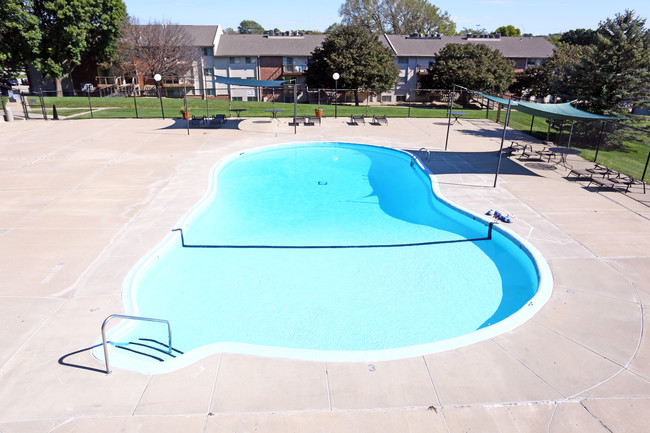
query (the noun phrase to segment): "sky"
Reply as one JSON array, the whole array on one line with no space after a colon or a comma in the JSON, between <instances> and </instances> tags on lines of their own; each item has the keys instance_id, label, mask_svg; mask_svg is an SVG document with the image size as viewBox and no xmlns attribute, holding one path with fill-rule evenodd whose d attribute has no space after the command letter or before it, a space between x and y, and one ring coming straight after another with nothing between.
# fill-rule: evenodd
<instances>
[{"instance_id":1,"label":"sky","mask_svg":"<svg viewBox=\"0 0 650 433\"><path fill-rule=\"evenodd\" d=\"M500 26L513 25L524 33L544 35L582 28L596 29L600 22L628 9L634 10L640 17L648 19L650 15L650 0L628 0L621 3L609 0L574 1L564 0L549 0L545 1L527 0L429 0L433 4L449 14L459 30L463 28L494 30ZM151 20L187 25L221 25L224 29L229 27L236 29L242 20L254 20L267 29L294 30L324 30L331 24L340 22L338 11L344 0L324 0L299 2L295 4L265 0L226 1L220 0L124 0L129 14L145 23ZM650 20L645 25L650 28Z\"/></svg>"}]
</instances>

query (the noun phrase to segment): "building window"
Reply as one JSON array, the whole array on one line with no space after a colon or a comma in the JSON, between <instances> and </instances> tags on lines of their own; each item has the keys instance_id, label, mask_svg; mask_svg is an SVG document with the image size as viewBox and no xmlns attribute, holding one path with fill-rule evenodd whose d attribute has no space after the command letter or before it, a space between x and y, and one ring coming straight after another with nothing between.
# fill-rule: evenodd
<instances>
[{"instance_id":1,"label":"building window","mask_svg":"<svg viewBox=\"0 0 650 433\"><path fill-rule=\"evenodd\" d=\"M391 102L391 95L381 95L381 102Z\"/></svg>"},{"instance_id":2,"label":"building window","mask_svg":"<svg viewBox=\"0 0 650 433\"><path fill-rule=\"evenodd\" d=\"M211 47L204 47L203 49L202 47L203 55L206 56L213 56L213 48Z\"/></svg>"},{"instance_id":3,"label":"building window","mask_svg":"<svg viewBox=\"0 0 650 433\"><path fill-rule=\"evenodd\" d=\"M215 89L206 89L206 94L209 96L215 96L216 92L215 94Z\"/></svg>"},{"instance_id":4,"label":"building window","mask_svg":"<svg viewBox=\"0 0 650 433\"><path fill-rule=\"evenodd\" d=\"M396 95L396 102L406 102L406 95Z\"/></svg>"},{"instance_id":5,"label":"building window","mask_svg":"<svg viewBox=\"0 0 650 433\"><path fill-rule=\"evenodd\" d=\"M245 63L249 64L254 63L253 59L250 57L246 57L245 59Z\"/></svg>"},{"instance_id":6,"label":"building window","mask_svg":"<svg viewBox=\"0 0 650 433\"><path fill-rule=\"evenodd\" d=\"M258 98L254 96L255 97L248 97L247 100L253 102L257 102L258 100Z\"/></svg>"},{"instance_id":7,"label":"building window","mask_svg":"<svg viewBox=\"0 0 650 433\"><path fill-rule=\"evenodd\" d=\"M397 60L397 63L402 64L407 64L408 62L408 57L400 56L399 56Z\"/></svg>"},{"instance_id":8,"label":"building window","mask_svg":"<svg viewBox=\"0 0 650 433\"><path fill-rule=\"evenodd\" d=\"M534 67L537 66L537 59L532 59L528 58L526 64L526 68Z\"/></svg>"},{"instance_id":9,"label":"building window","mask_svg":"<svg viewBox=\"0 0 650 433\"><path fill-rule=\"evenodd\" d=\"M237 57L230 57L229 59L230 63L238 64L241 63L241 58Z\"/></svg>"},{"instance_id":10,"label":"building window","mask_svg":"<svg viewBox=\"0 0 650 433\"><path fill-rule=\"evenodd\" d=\"M243 97L232 97L232 101L243 101Z\"/></svg>"},{"instance_id":11,"label":"building window","mask_svg":"<svg viewBox=\"0 0 650 433\"><path fill-rule=\"evenodd\" d=\"M207 76L213 76L214 74L214 69L212 68L204 68L204 75Z\"/></svg>"}]
</instances>

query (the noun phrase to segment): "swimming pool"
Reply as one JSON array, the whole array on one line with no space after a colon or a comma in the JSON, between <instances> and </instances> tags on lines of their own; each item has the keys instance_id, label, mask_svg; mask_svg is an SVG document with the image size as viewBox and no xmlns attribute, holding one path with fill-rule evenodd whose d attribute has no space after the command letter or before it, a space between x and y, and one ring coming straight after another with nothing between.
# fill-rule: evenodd
<instances>
[{"instance_id":1,"label":"swimming pool","mask_svg":"<svg viewBox=\"0 0 650 433\"><path fill-rule=\"evenodd\" d=\"M417 159L405 152L380 147L345 143L299 143L259 149L232 156L212 171L209 193L178 226L183 230L172 234L131 272L124 285L124 308L127 314L170 320L177 357L169 360L159 353L167 331L158 325L125 322L111 331L109 339L117 344L111 348L111 363L119 367L143 371L165 371L184 365L210 352L225 351L291 358L345 361L394 359L438 351L485 339L518 325L537 311L550 295L550 272L538 253L512 234L440 198L435 181Z\"/></svg>"}]
</instances>

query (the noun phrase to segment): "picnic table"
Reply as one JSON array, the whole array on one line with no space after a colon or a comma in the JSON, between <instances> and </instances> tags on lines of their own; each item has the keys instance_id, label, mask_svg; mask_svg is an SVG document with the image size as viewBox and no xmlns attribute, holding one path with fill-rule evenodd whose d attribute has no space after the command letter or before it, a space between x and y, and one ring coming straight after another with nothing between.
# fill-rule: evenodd
<instances>
[{"instance_id":1,"label":"picnic table","mask_svg":"<svg viewBox=\"0 0 650 433\"><path fill-rule=\"evenodd\" d=\"M556 165L562 165L566 168L572 168L566 161L567 155L577 155L581 154L581 151L577 149L565 147L552 147L548 149L551 150L550 151L560 155L560 159Z\"/></svg>"},{"instance_id":2,"label":"picnic table","mask_svg":"<svg viewBox=\"0 0 650 433\"><path fill-rule=\"evenodd\" d=\"M464 112L456 111L451 111L447 113L454 117L454 121L450 123L453 124L457 122L461 123L460 122L460 117L465 115L468 113Z\"/></svg>"},{"instance_id":3,"label":"picnic table","mask_svg":"<svg viewBox=\"0 0 650 433\"><path fill-rule=\"evenodd\" d=\"M241 118L241 112L246 111L248 110L246 109L232 109L229 111L235 112L237 118Z\"/></svg>"},{"instance_id":4,"label":"picnic table","mask_svg":"<svg viewBox=\"0 0 650 433\"><path fill-rule=\"evenodd\" d=\"M272 116L273 119L277 118L277 113L285 111L286 110L280 109L268 109L264 111L267 112L271 112Z\"/></svg>"}]
</instances>

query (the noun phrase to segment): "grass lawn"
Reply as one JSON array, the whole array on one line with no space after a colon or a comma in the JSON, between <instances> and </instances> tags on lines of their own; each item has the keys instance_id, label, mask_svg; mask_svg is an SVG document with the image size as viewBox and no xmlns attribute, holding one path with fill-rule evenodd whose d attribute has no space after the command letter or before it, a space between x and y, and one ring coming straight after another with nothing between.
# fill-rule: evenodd
<instances>
[{"instance_id":1,"label":"grass lawn","mask_svg":"<svg viewBox=\"0 0 650 433\"><path fill-rule=\"evenodd\" d=\"M443 118L447 117L447 108L443 103L431 108L424 108L420 106L372 106L343 104L338 106L328 105L321 106L324 117L334 117L336 111L337 117L385 115L390 118ZM283 110L276 116L284 118L293 117L294 103L247 102L233 101L229 105L228 101L189 99L187 101L191 116L213 116L217 114L229 114L229 109L246 109L241 113L241 117L271 117L271 113L265 111L273 108ZM134 102L134 98L110 98L90 97L94 118L136 118L135 104L137 104L137 118L161 118L161 100L156 97L140 97ZM641 134L641 137L624 142L622 147L614 149L601 149L598 154L598 162L637 178L641 177L650 149L650 134ZM549 133L547 119L532 116L513 110L511 113L509 127L527 133L542 141L555 141L559 131L552 128ZM73 118L84 119L90 118L88 97L43 97L50 116L52 111L50 107L56 105L58 113L63 116L87 112ZM181 118L180 110L184 107L184 100L175 98L162 98L165 116L169 118ZM486 119L486 110L468 109L454 105L454 109L464 112L463 118ZM297 116L314 116L317 105L307 104L297 104ZM581 150L584 158L594 161L595 149L591 146L584 146L575 141L571 146ZM644 118L635 125L642 128L648 128L648 120ZM489 120L496 121L498 110L493 110L488 113ZM505 121L506 111L502 109L498 116L501 124ZM568 135L566 130L561 137L562 142Z\"/></svg>"}]
</instances>

